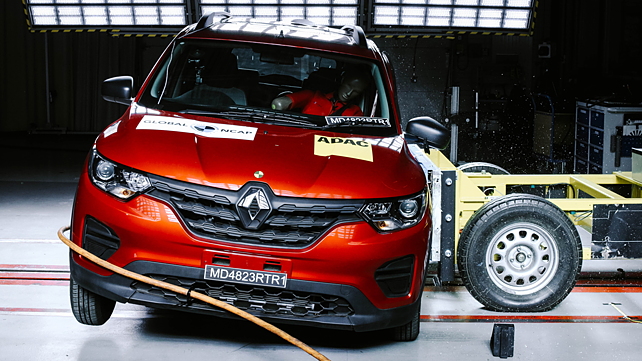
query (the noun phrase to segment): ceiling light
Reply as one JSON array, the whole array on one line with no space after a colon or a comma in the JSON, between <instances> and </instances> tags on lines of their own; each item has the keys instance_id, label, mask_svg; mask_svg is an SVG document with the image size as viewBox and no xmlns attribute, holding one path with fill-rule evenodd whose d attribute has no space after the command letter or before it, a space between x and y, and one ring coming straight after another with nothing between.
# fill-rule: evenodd
<instances>
[{"instance_id":1,"label":"ceiling light","mask_svg":"<svg viewBox=\"0 0 642 361\"><path fill-rule=\"evenodd\" d=\"M399 17L400 7L396 6L379 6L375 8L374 21L375 25L399 25Z\"/></svg>"},{"instance_id":2,"label":"ceiling light","mask_svg":"<svg viewBox=\"0 0 642 361\"><path fill-rule=\"evenodd\" d=\"M477 9L471 8L456 8L453 16L452 25L456 27L472 27L476 26L477 14Z\"/></svg>"},{"instance_id":3,"label":"ceiling light","mask_svg":"<svg viewBox=\"0 0 642 361\"><path fill-rule=\"evenodd\" d=\"M504 5L504 0L481 0L480 5L483 6L487 6L500 7Z\"/></svg>"},{"instance_id":4,"label":"ceiling light","mask_svg":"<svg viewBox=\"0 0 642 361\"><path fill-rule=\"evenodd\" d=\"M402 19L402 25L413 26L411 25L421 26L425 26L425 19L426 9L423 7L403 7L402 10L401 21Z\"/></svg>"},{"instance_id":5,"label":"ceiling light","mask_svg":"<svg viewBox=\"0 0 642 361\"><path fill-rule=\"evenodd\" d=\"M24 0L31 26L36 27L55 27L59 29L81 29L87 27L107 27L140 26L144 27L166 25L175 27L187 25L186 8L186 3L194 0Z\"/></svg>"},{"instance_id":6,"label":"ceiling light","mask_svg":"<svg viewBox=\"0 0 642 361\"><path fill-rule=\"evenodd\" d=\"M529 23L530 13L528 10L506 10L505 14L503 27L506 28L522 29L527 28Z\"/></svg>"}]
</instances>

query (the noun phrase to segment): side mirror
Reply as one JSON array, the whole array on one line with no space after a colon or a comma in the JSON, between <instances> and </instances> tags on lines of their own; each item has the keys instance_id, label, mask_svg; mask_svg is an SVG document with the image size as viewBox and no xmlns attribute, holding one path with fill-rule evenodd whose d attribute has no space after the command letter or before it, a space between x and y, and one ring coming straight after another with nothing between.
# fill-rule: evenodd
<instances>
[{"instance_id":1,"label":"side mirror","mask_svg":"<svg viewBox=\"0 0 642 361\"><path fill-rule=\"evenodd\" d=\"M132 98L134 83L132 76L119 76L111 78L105 80L102 85L101 92L104 100L125 105L130 105L132 101Z\"/></svg>"},{"instance_id":2,"label":"side mirror","mask_svg":"<svg viewBox=\"0 0 642 361\"><path fill-rule=\"evenodd\" d=\"M406 133L418 138L427 146L441 150L447 147L450 141L450 131L445 127L431 117L424 116L414 118L409 121L406 127Z\"/></svg>"}]
</instances>

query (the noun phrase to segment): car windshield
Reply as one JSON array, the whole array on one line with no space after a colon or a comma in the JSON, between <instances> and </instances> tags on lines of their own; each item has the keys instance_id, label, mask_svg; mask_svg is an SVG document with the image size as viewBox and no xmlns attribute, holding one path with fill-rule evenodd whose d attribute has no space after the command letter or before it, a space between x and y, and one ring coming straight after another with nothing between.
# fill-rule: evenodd
<instances>
[{"instance_id":1,"label":"car windshield","mask_svg":"<svg viewBox=\"0 0 642 361\"><path fill-rule=\"evenodd\" d=\"M376 63L360 58L325 52L271 45L249 45L242 43L182 39L177 41L152 79L140 100L141 104L149 108L238 120L309 128L330 129L334 131L353 134L390 136L396 134L396 126L391 115L389 100L379 68Z\"/></svg>"}]
</instances>

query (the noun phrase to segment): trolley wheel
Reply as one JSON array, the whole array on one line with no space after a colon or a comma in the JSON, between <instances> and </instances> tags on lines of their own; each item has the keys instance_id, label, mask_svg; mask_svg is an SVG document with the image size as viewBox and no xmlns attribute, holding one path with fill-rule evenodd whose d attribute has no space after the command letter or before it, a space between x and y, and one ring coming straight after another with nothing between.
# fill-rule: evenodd
<instances>
[{"instance_id":1,"label":"trolley wheel","mask_svg":"<svg viewBox=\"0 0 642 361\"><path fill-rule=\"evenodd\" d=\"M70 299L72 312L78 322L88 325L93 325L95 326L104 324L110 317L115 307L115 301L111 300L87 290L78 284L71 277L70 282Z\"/></svg>"},{"instance_id":2,"label":"trolley wheel","mask_svg":"<svg viewBox=\"0 0 642 361\"><path fill-rule=\"evenodd\" d=\"M506 175L511 174L507 170L494 164L485 162L472 162L470 163L466 163L456 168L466 173L489 173L495 175Z\"/></svg>"},{"instance_id":3,"label":"trolley wheel","mask_svg":"<svg viewBox=\"0 0 642 361\"><path fill-rule=\"evenodd\" d=\"M582 248L579 235L574 225L562 210L543 198L526 194L513 194L493 200L481 207L468 222L461 235L458 250L458 265L464 283L469 292L488 309L496 311L511 311L534 312L550 310L561 302L570 292L574 286L581 269L582 259Z\"/></svg>"}]
</instances>

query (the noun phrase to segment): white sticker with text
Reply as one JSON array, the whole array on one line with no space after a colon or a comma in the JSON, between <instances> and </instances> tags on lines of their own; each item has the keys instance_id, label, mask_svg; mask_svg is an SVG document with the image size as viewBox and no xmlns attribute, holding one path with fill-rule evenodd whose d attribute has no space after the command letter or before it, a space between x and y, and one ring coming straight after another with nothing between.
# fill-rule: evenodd
<instances>
[{"instance_id":1,"label":"white sticker with text","mask_svg":"<svg viewBox=\"0 0 642 361\"><path fill-rule=\"evenodd\" d=\"M250 127L204 122L183 118L176 118L146 115L142 119L136 129L171 131L194 134L211 138L219 138L249 140L254 140L257 130L255 127Z\"/></svg>"}]
</instances>

